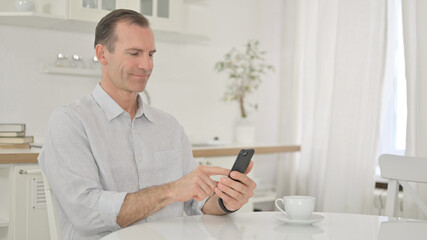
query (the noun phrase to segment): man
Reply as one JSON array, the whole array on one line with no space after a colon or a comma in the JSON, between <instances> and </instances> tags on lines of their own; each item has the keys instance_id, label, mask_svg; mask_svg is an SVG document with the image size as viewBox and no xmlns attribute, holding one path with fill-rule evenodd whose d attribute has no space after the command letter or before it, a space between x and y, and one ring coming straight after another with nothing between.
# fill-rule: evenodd
<instances>
[{"instance_id":1,"label":"man","mask_svg":"<svg viewBox=\"0 0 427 240\"><path fill-rule=\"evenodd\" d=\"M136 12L129 10L115 10L103 18L96 27L95 44L96 55L102 66L102 79L91 95L83 98L74 103L57 109L51 116L44 146L38 160L56 197L56 205L61 222L61 234L63 239L98 239L113 231L137 222L145 222L167 217L182 216L184 210L188 215L201 214L213 214L220 215L237 210L244 205L253 194L256 184L246 175L253 166L252 161L246 173L232 172L230 176L239 182L223 176L218 184L209 177L215 175L228 175L230 170L218 167L198 166L192 157L191 147L182 127L172 116L143 103L138 93L144 91L153 67L153 56L156 51L153 33L146 18ZM223 204L219 204L218 198L223 198Z\"/></svg>"}]
</instances>

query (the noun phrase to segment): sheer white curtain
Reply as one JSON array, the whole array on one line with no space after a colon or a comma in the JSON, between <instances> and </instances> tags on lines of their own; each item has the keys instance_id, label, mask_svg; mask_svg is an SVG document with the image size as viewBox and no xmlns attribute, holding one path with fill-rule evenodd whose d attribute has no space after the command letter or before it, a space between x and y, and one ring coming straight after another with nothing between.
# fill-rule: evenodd
<instances>
[{"instance_id":1,"label":"sheer white curtain","mask_svg":"<svg viewBox=\"0 0 427 240\"><path fill-rule=\"evenodd\" d=\"M408 116L407 125L407 132L406 155L411 156L427 157L427 26L427 1L423 0L404 0L402 3L402 10L405 56L406 67ZM404 198L404 216L409 217L422 218L426 219L411 200ZM419 184L416 187L419 194L423 199L427 199L427 186Z\"/></svg>"},{"instance_id":2,"label":"sheer white curtain","mask_svg":"<svg viewBox=\"0 0 427 240\"><path fill-rule=\"evenodd\" d=\"M374 181L374 170L378 141L382 85L384 77L387 5L385 0L381 1L363 0L354 1L348 0L297 0L298 9L296 40L294 52L293 75L292 81L299 84L299 100L300 138L302 149L300 158L295 169L297 174L295 193L313 195L317 197L317 211L324 211L366 213L370 211Z\"/></svg>"}]
</instances>

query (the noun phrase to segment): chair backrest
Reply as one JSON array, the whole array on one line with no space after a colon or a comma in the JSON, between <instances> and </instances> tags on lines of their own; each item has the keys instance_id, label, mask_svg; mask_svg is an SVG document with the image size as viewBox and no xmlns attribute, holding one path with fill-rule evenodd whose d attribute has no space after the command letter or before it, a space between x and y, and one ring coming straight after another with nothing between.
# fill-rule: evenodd
<instances>
[{"instance_id":1,"label":"chair backrest","mask_svg":"<svg viewBox=\"0 0 427 240\"><path fill-rule=\"evenodd\" d=\"M56 208L55 209L53 200L54 196L50 187L48 183L45 175L42 170L41 174L42 173L44 184L45 189L46 203L48 219L49 224L50 240L59 240L61 239L60 235L61 231L60 230L60 226L57 215Z\"/></svg>"},{"instance_id":2,"label":"chair backrest","mask_svg":"<svg viewBox=\"0 0 427 240\"><path fill-rule=\"evenodd\" d=\"M382 177L388 180L387 196L385 213L387 216L394 217L397 212L397 204L399 185L403 186L404 194L412 198L423 213L427 216L427 206L408 182L427 183L427 158L412 157L384 154L379 157L379 163Z\"/></svg>"}]
</instances>

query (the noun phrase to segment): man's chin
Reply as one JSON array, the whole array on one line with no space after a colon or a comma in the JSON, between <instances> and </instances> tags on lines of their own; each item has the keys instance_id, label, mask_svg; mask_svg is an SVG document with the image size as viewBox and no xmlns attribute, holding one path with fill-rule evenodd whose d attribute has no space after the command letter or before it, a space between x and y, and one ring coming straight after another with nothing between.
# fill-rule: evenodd
<instances>
[{"instance_id":1,"label":"man's chin","mask_svg":"<svg viewBox=\"0 0 427 240\"><path fill-rule=\"evenodd\" d=\"M145 90L146 89L148 78L147 80L141 81L135 81L129 82L129 83L128 87L132 89L133 92L141 92Z\"/></svg>"},{"instance_id":2,"label":"man's chin","mask_svg":"<svg viewBox=\"0 0 427 240\"><path fill-rule=\"evenodd\" d=\"M142 84L144 85L139 85L134 87L136 93L137 92L143 92L146 88L146 84Z\"/></svg>"}]
</instances>

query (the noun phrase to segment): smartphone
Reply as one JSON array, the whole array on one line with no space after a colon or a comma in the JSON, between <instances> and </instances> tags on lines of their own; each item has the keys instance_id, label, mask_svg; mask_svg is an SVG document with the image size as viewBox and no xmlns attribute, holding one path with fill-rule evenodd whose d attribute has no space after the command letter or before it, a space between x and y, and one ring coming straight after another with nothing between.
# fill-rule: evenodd
<instances>
[{"instance_id":1,"label":"smartphone","mask_svg":"<svg viewBox=\"0 0 427 240\"><path fill-rule=\"evenodd\" d=\"M243 173L246 171L249 164L253 155L254 155L254 149L242 149L239 153L228 176L230 178L234 180L239 182L241 181L231 178L230 173L233 171L237 171L241 173ZM231 213L236 211L238 210L231 211L226 208L221 197L218 200L219 205L223 211L227 213Z\"/></svg>"},{"instance_id":2,"label":"smartphone","mask_svg":"<svg viewBox=\"0 0 427 240\"><path fill-rule=\"evenodd\" d=\"M233 171L237 171L241 173L244 173L246 170L250 162L252 157L254 154L254 149L242 149L239 153L228 176L229 177L234 180L237 181L239 181L230 177L230 173Z\"/></svg>"}]
</instances>

